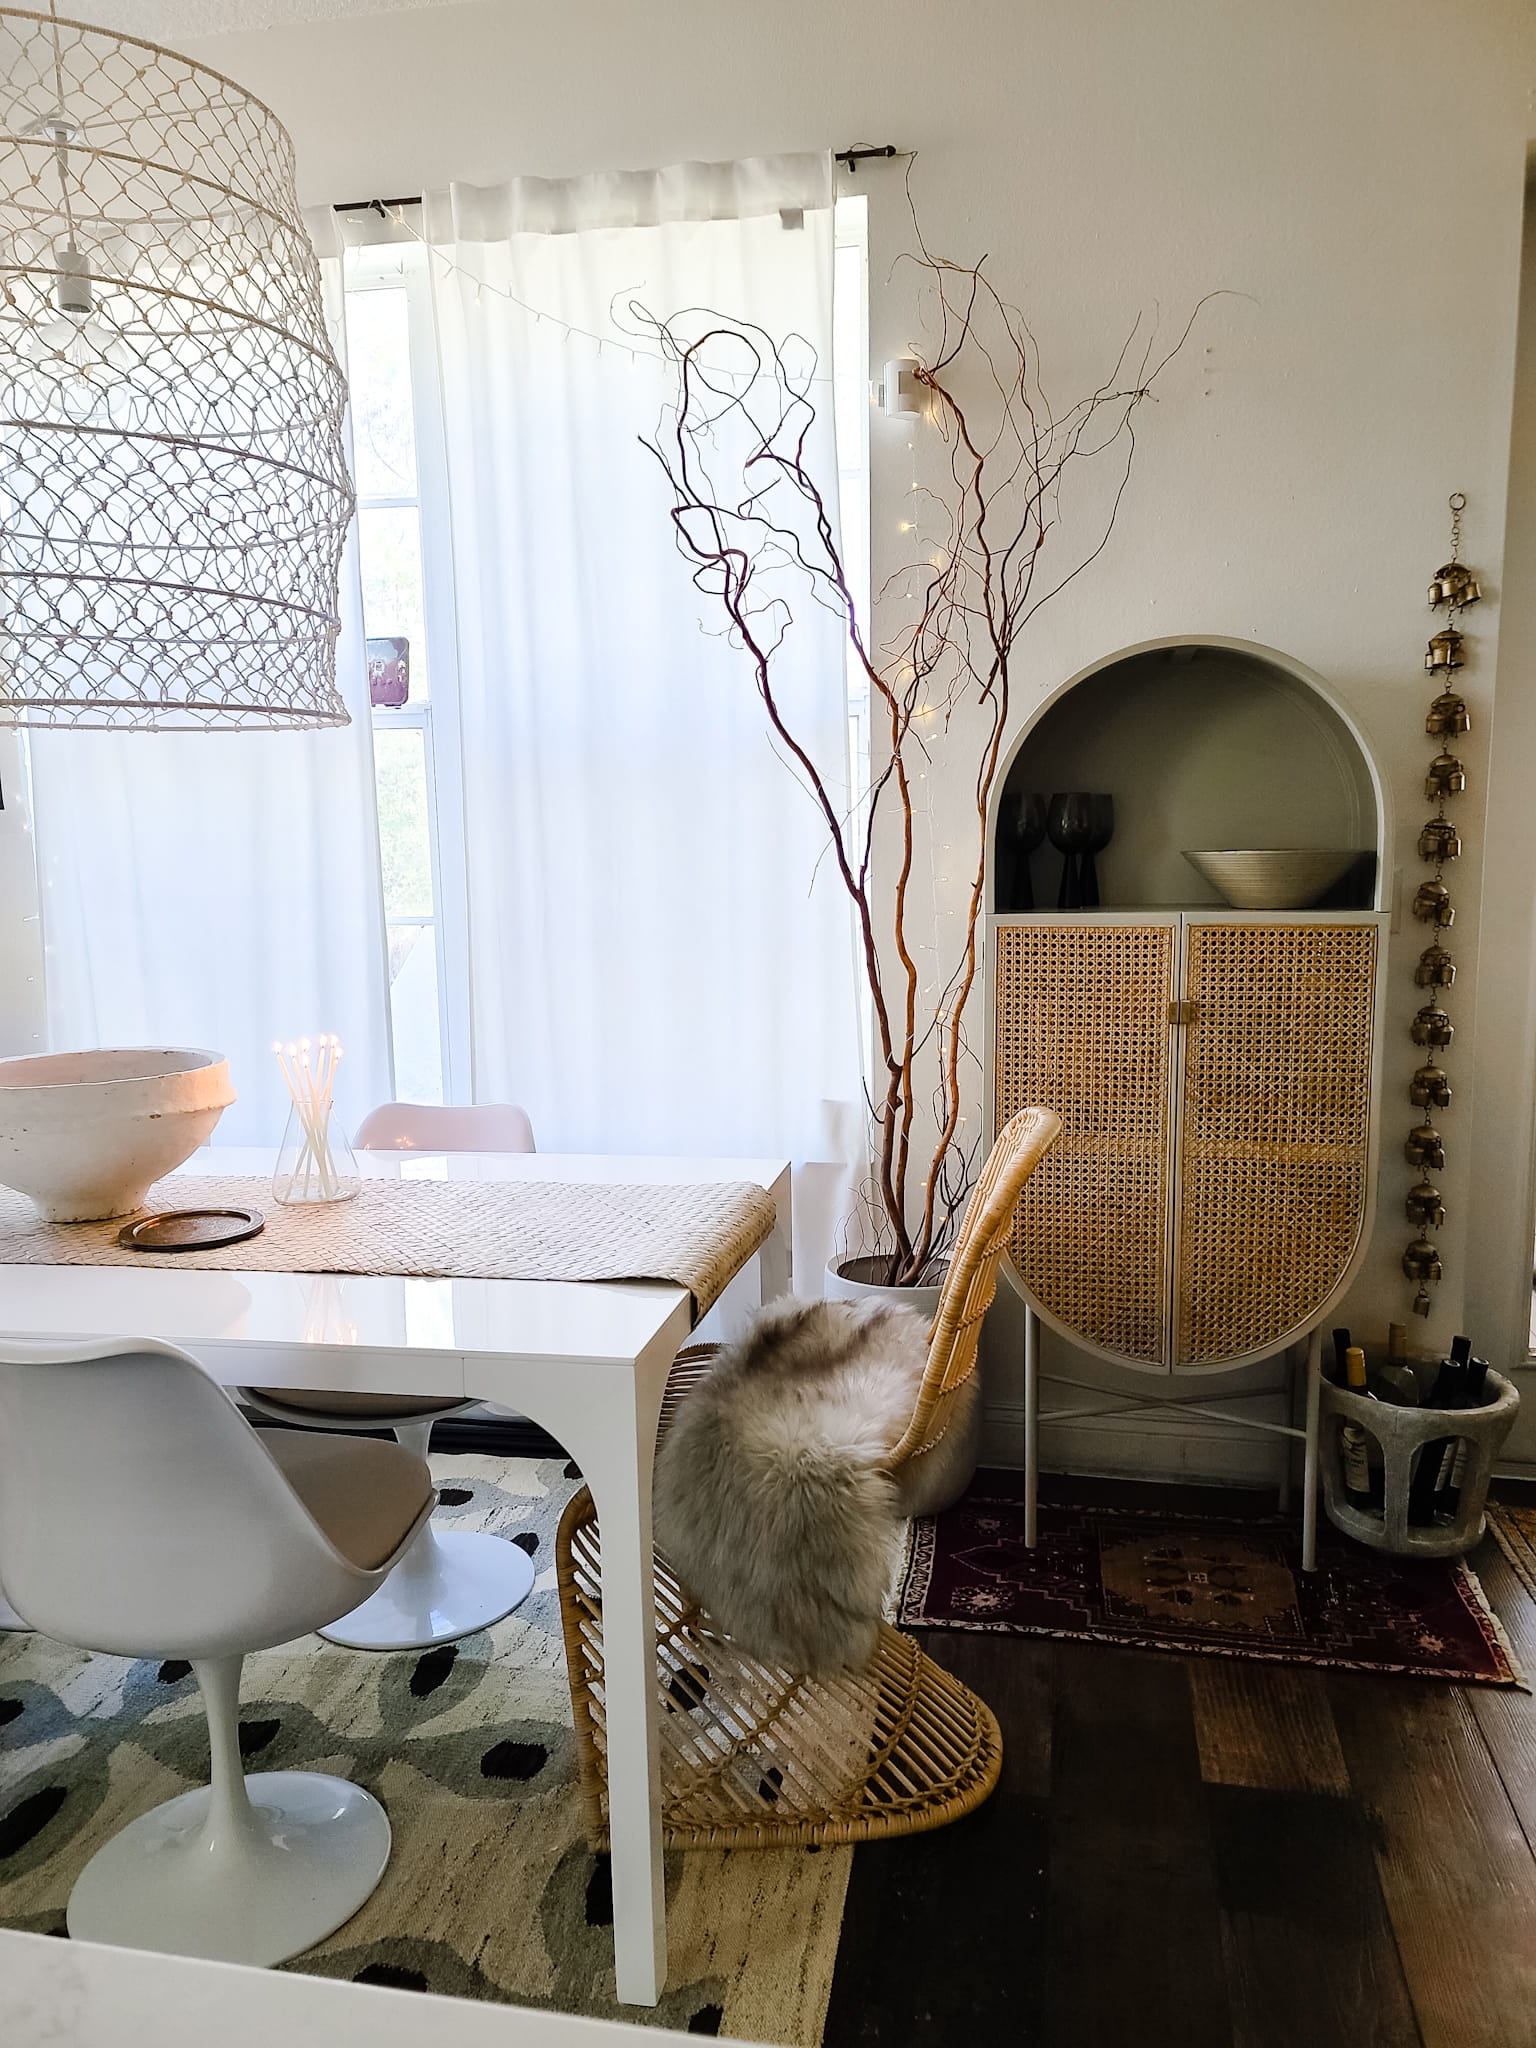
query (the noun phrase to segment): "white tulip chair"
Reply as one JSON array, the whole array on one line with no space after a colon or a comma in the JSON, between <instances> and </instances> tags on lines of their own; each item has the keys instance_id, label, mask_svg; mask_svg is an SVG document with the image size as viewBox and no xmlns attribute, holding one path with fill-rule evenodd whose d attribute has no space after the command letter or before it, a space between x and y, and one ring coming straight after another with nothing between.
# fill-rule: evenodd
<instances>
[{"instance_id":1,"label":"white tulip chair","mask_svg":"<svg viewBox=\"0 0 1536 2048\"><path fill-rule=\"evenodd\" d=\"M390 1824L380 1803L346 1779L306 1772L243 1773L238 1740L238 1694L243 1657L334 1622L382 1583L429 1518L435 1497L424 1461L394 1443L256 1431L195 1359L171 1345L148 1339L65 1343L0 1340L0 1545L9 1596L33 1629L84 1649L127 1657L190 1660L210 1727L211 1783L156 1807L116 1833L87 1863L68 1898L67 1927L73 1938L246 1964L274 1965L310 1948L348 1920L375 1889L390 1855Z\"/></svg>"},{"instance_id":2,"label":"white tulip chair","mask_svg":"<svg viewBox=\"0 0 1536 2048\"><path fill-rule=\"evenodd\" d=\"M431 1647L489 1626L514 1610L532 1590L536 1572L525 1550L502 1536L474 1531L437 1532L429 1522L395 1573L357 1610L320 1633L346 1647L383 1650ZM532 1153L536 1146L527 1112L515 1105L436 1106L389 1102L370 1112L356 1134L357 1150ZM293 1427L326 1432L390 1429L399 1443L426 1458L434 1421L481 1406L477 1401L367 1394L339 1395L297 1389L246 1387L239 1396L252 1409Z\"/></svg>"}]
</instances>

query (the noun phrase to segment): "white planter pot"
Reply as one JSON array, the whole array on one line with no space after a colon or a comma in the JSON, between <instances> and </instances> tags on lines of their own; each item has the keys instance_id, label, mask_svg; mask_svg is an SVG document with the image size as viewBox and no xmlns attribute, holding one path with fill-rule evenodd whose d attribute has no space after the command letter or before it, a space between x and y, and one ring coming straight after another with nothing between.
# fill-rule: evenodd
<instances>
[{"instance_id":1,"label":"white planter pot","mask_svg":"<svg viewBox=\"0 0 1536 2048\"><path fill-rule=\"evenodd\" d=\"M0 1183L28 1194L49 1221L75 1221L113 1218L141 1208L152 1183L184 1162L210 1135L224 1109L236 1099L225 1058L199 1049L102 1049L0 1060Z\"/></svg>"},{"instance_id":2,"label":"white planter pot","mask_svg":"<svg viewBox=\"0 0 1536 2048\"><path fill-rule=\"evenodd\" d=\"M856 1259L840 1262L845 1271L829 1262L825 1272L824 1291L827 1298L847 1300L882 1297L894 1306L909 1307L930 1322L937 1313L943 1285L895 1287L863 1279L861 1269L879 1261ZM956 1443L947 1431L942 1450L922 1455L942 1458L947 1484L943 1484L942 1494L922 1503L920 1512L937 1512L957 1499L969 1484L979 1460L983 1419L983 1404L978 1396L963 1423L954 1426L964 1428L964 1444Z\"/></svg>"},{"instance_id":3,"label":"white planter pot","mask_svg":"<svg viewBox=\"0 0 1536 2048\"><path fill-rule=\"evenodd\" d=\"M879 1259L858 1258L828 1264L825 1270L824 1293L827 1298L848 1300L875 1297L888 1299L893 1305L909 1307L930 1320L936 1315L943 1285L894 1287L864 1277L866 1268L882 1266L885 1262Z\"/></svg>"}]
</instances>

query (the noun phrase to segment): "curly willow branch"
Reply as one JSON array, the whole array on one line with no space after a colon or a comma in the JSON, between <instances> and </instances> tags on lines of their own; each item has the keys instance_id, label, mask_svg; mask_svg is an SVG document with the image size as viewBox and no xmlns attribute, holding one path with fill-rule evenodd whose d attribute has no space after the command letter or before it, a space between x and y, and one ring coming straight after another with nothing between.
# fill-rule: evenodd
<instances>
[{"instance_id":1,"label":"curly willow branch","mask_svg":"<svg viewBox=\"0 0 1536 2048\"><path fill-rule=\"evenodd\" d=\"M1060 415L1045 401L1031 332L982 271L931 255L918 232L917 265L933 298L940 343L916 373L946 451L943 485L922 500L944 525L917 594L917 616L882 649L871 647L852 598L834 512L809 462L816 363L802 342L702 309L661 320L634 309L675 369L676 397L648 447L668 479L675 539L697 586L723 608L732 638L746 654L773 733L819 810L855 918L871 1002L875 1044L869 1098L874 1131L873 1181L892 1285L918 1283L947 1248L977 1160L963 1133L967 1078L975 1063L964 1028L978 980L987 859L986 828L1008 723L1020 636L1043 606L1105 551L1124 501L1135 450L1132 415L1188 340L1199 306L1172 347L1156 360L1139 319L1104 383ZM786 712L777 683L779 658L795 622L782 586L788 574L811 602L837 614L868 687L879 750L864 799L851 809ZM925 1015L914 923L915 775L938 730L951 740L959 729L974 751L969 776L974 815L957 937ZM1092 463L1109 464L1108 507L1088 519L1075 549L1062 536L1062 486ZM914 1152L916 1117L925 1097L934 1122L932 1150ZM875 848L888 817L889 833L889 875L876 875Z\"/></svg>"}]
</instances>

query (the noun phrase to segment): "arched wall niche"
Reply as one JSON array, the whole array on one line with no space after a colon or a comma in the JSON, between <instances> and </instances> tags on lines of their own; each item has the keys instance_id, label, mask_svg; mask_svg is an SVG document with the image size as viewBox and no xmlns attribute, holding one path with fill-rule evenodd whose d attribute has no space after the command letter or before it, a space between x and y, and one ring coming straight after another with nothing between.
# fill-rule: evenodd
<instances>
[{"instance_id":1,"label":"arched wall niche","mask_svg":"<svg viewBox=\"0 0 1536 2048\"><path fill-rule=\"evenodd\" d=\"M1023 908L1013 883L1016 855L998 828L1021 793L1108 792L1115 801L1115 838L1097 858L1102 910L1220 907L1222 898L1182 856L1185 849L1292 847L1355 849L1361 858L1318 908L1382 908L1387 816L1380 777L1359 729L1322 678L1280 651L1232 639L1174 637L1118 651L1069 679L1039 707L1015 743L998 783L990 827L992 908L1002 912ZM1062 859L1046 839L1029 860L1034 909L1055 910Z\"/></svg>"}]
</instances>

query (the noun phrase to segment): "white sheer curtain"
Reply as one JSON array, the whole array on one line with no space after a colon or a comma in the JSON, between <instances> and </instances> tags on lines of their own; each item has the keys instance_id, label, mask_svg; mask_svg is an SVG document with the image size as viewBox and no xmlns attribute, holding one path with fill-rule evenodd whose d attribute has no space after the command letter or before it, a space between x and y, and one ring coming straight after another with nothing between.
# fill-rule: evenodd
<instances>
[{"instance_id":1,"label":"white sheer curtain","mask_svg":"<svg viewBox=\"0 0 1536 2048\"><path fill-rule=\"evenodd\" d=\"M806 157L446 192L427 199L453 522L468 873L475 1096L527 1104L541 1145L552 1149L792 1156L796 1161L799 1291L814 1292L862 1145L864 1123L851 921L816 808L774 748L746 658L724 638L719 608L695 589L673 540L666 480L641 438L653 437L674 390L670 367L634 327L632 305L664 318L702 307L803 341L819 362L819 404L805 458L832 495L838 480L832 402L833 207L828 161ZM841 623L797 592L776 686L818 764L845 780L848 736Z\"/></svg>"},{"instance_id":2,"label":"white sheer curtain","mask_svg":"<svg viewBox=\"0 0 1536 2048\"><path fill-rule=\"evenodd\" d=\"M343 572L338 674L354 723L328 732L124 733L39 730L28 737L44 942L49 1046L56 1050L118 1045L182 1045L212 1048L228 1056L238 1100L222 1115L214 1143L278 1144L289 1100L270 1051L272 1040L334 1031L345 1049L336 1100L349 1130L373 1104L393 1095L388 1032L387 963L355 548L349 547Z\"/></svg>"}]
</instances>

